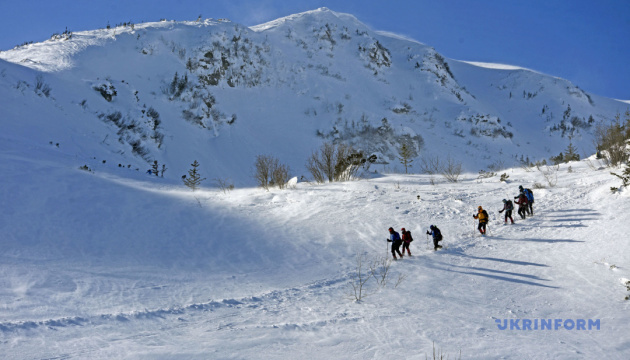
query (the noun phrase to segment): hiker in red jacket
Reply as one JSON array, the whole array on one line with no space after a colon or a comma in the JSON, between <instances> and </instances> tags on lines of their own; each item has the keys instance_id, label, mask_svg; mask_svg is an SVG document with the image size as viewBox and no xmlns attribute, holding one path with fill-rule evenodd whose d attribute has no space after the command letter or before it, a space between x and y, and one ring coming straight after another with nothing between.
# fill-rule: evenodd
<instances>
[{"instance_id":1,"label":"hiker in red jacket","mask_svg":"<svg viewBox=\"0 0 630 360\"><path fill-rule=\"evenodd\" d=\"M529 210L528 205L528 201L526 196L522 191L519 196L515 197L515 199L514 203L519 205L518 213L521 217L522 219L526 219L526 215Z\"/></svg>"},{"instance_id":2,"label":"hiker in red jacket","mask_svg":"<svg viewBox=\"0 0 630 360\"><path fill-rule=\"evenodd\" d=\"M406 249L409 256L412 256L409 248L410 242L414 241L413 240L412 236L410 231L406 231L404 227L401 230L403 245L402 252L404 255Z\"/></svg>"}]
</instances>

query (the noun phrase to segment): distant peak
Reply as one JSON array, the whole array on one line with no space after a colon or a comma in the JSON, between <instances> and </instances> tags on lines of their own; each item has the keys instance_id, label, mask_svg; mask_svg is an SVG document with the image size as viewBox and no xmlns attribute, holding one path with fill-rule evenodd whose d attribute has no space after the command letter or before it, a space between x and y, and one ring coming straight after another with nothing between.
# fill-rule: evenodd
<instances>
[{"instance_id":1,"label":"distant peak","mask_svg":"<svg viewBox=\"0 0 630 360\"><path fill-rule=\"evenodd\" d=\"M249 28L258 32L278 27L287 23L306 20L306 21L319 20L324 20L331 21L334 17L335 21L340 20L349 24L353 24L354 26L367 27L357 19L357 18L350 14L335 12L326 7L320 7L320 8L290 15L258 25L252 26Z\"/></svg>"}]
</instances>

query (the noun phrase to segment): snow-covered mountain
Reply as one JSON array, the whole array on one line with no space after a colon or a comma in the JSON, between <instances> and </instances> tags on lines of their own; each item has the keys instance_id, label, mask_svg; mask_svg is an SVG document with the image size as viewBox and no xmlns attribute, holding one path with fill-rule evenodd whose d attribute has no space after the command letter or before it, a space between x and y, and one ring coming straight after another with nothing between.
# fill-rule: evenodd
<instances>
[{"instance_id":1,"label":"snow-covered mountain","mask_svg":"<svg viewBox=\"0 0 630 360\"><path fill-rule=\"evenodd\" d=\"M520 167L521 156L535 162L565 150L569 135L584 155L591 154L593 123L624 113L628 104L591 95L566 81L524 69L488 64L473 64L446 59L424 44L371 30L351 16L320 9L249 28L223 20L152 23L59 35L56 39L0 52L0 359L370 359L431 357L433 345L450 358L474 359L629 359L630 343L626 337L630 294L629 190L609 191L622 182L593 157L551 168ZM344 141L380 158L364 180L321 184L300 181L285 190L255 188L252 169L256 155L270 154L290 165L294 176L305 175L305 159L325 141ZM397 148L402 141L414 147L417 165L421 156L451 156L467 168L455 184L431 174L398 174ZM534 216L503 226L502 200L516 196L520 184L535 191ZM388 265L390 247L385 240L389 226L412 231L411 256ZM201 175L208 179L193 193L180 181L194 159L199 161ZM472 215L481 204L490 213L489 236L481 238ZM434 223L444 233L443 249L434 253L425 232ZM357 302L357 275L373 269L381 275L386 265L390 275L368 279ZM505 176L479 177L476 171L503 163ZM167 167L163 178L144 174L154 159ZM227 178L236 185L231 191L214 185Z\"/></svg>"},{"instance_id":2,"label":"snow-covered mountain","mask_svg":"<svg viewBox=\"0 0 630 360\"><path fill-rule=\"evenodd\" d=\"M252 184L251 169L255 156L270 152L293 169L294 175L308 175L304 169L306 157L324 141L342 141L368 154L375 154L390 170L399 167L398 149L403 142L409 144L416 159L423 156L459 157L468 171L518 164L520 160L541 161L564 150L571 140L584 156L594 152L591 135L594 122L611 119L624 111L628 104L590 94L568 81L525 69L486 66L447 59L427 45L370 29L352 16L321 8L250 28L224 20L130 24L113 28L63 34L42 43L28 44L0 54L0 86L5 122L15 122L32 129L45 113L47 121L58 125L61 135L49 134L49 140L68 148L77 142L63 129L67 126L86 137L87 143L100 145L69 150L86 163L95 157L144 169L155 160L171 169L166 174L178 179L196 158L210 177L233 178L239 184Z\"/></svg>"}]
</instances>

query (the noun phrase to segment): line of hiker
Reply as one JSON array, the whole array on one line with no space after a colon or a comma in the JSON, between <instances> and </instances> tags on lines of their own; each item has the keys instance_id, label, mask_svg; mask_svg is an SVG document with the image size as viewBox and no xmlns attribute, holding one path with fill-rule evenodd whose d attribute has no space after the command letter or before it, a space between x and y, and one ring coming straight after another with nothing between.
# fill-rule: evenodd
<instances>
[{"instance_id":1,"label":"line of hiker","mask_svg":"<svg viewBox=\"0 0 630 360\"><path fill-rule=\"evenodd\" d=\"M518 186L519 194L514 197L514 203L511 200L503 199L503 209L499 210L499 214L505 212L505 217L504 224L507 224L508 218L513 225L515 220L512 217L512 211L515 203L519 206L518 213L523 220L528 216L534 215L534 211L533 207L534 201L534 193L529 189L524 189L522 184ZM389 231L389 239L386 240L392 243L392 255L397 261L396 253L402 259L405 254L406 249L407 253L411 257L411 251L409 247L414 238L411 235L411 231L405 230L405 228L400 229L402 236L390 226ZM480 221L477 227L482 237L486 235L488 223L490 220L488 213L481 205L477 209L477 214L473 214L473 218ZM435 225L431 225L427 231L427 235L433 236L433 250L441 249L443 247L439 243L443 239L441 230ZM402 244L402 252L399 251Z\"/></svg>"},{"instance_id":2,"label":"line of hiker","mask_svg":"<svg viewBox=\"0 0 630 360\"><path fill-rule=\"evenodd\" d=\"M533 208L534 198L533 193L530 189L526 189L521 185L519 185L519 194L513 198L515 199L514 203L519 205L518 213L521 218L525 220L526 216L533 216Z\"/></svg>"},{"instance_id":3,"label":"line of hiker","mask_svg":"<svg viewBox=\"0 0 630 360\"><path fill-rule=\"evenodd\" d=\"M519 184L519 195L514 197L514 204L511 200L505 199L502 200L503 204L503 209L499 210L499 214L505 212L504 219L504 224L508 224L508 218L513 225L515 220L512 217L512 212L515 204L519 205L518 213L521 219L526 219L526 216L533 216L533 209L534 197L531 189L523 188L523 186ZM489 220L487 212L480 206L478 208L478 213L472 217L479 220L478 229L482 236L486 234L486 227Z\"/></svg>"},{"instance_id":4,"label":"line of hiker","mask_svg":"<svg viewBox=\"0 0 630 360\"><path fill-rule=\"evenodd\" d=\"M534 199L533 192L529 189L524 188L519 184L519 195L514 197L514 204L511 200L503 199L503 209L499 210L499 214L505 212L504 225L510 220L511 224L514 224L514 220L512 217L512 212L515 204L519 205L518 213L522 219L533 215L533 207ZM402 259L406 249L408 256L412 256L409 246L413 239L411 232L403 228L401 230L402 236L391 227L389 229L390 236L387 242L392 242L391 252L394 260L398 260L397 255ZM477 214L473 214L473 218L478 220L478 230L482 236L486 235L489 218L487 211L482 206L478 206L478 210ZM440 230L436 225L430 225L429 230L425 233L433 237L434 251L443 248L438 242L444 240ZM402 252L399 250L402 245Z\"/></svg>"},{"instance_id":5,"label":"line of hiker","mask_svg":"<svg viewBox=\"0 0 630 360\"><path fill-rule=\"evenodd\" d=\"M397 255L402 259L404 256L406 249L408 256L412 256L409 246L413 239L411 232L403 228L401 230L402 236L396 231L391 226L388 230L391 236L387 240L387 242L392 242L391 251L394 260L398 260ZM443 247L437 243L443 239L441 232L436 226L432 225L430 227L430 231L427 231L427 235L432 235L433 239L434 246L434 250L437 250ZM400 248L402 244L402 254Z\"/></svg>"}]
</instances>

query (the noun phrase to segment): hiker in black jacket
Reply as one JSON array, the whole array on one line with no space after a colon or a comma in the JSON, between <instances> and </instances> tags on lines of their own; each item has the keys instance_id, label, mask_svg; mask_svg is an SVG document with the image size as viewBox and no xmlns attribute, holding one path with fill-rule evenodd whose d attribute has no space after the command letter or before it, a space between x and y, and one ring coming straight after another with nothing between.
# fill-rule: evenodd
<instances>
[{"instance_id":1,"label":"hiker in black jacket","mask_svg":"<svg viewBox=\"0 0 630 360\"><path fill-rule=\"evenodd\" d=\"M387 241L392 243L391 251L393 256L394 260L397 260L396 254L397 252L401 259L403 258L403 254L400 251L400 247L402 244L402 240L399 233L395 231L391 226L388 230L390 234L390 238Z\"/></svg>"},{"instance_id":2,"label":"hiker in black jacket","mask_svg":"<svg viewBox=\"0 0 630 360\"><path fill-rule=\"evenodd\" d=\"M431 225L430 227L430 231L426 231L428 235L432 235L433 239L434 246L434 250L437 250L443 247L437 243L443 239L441 232L437 226Z\"/></svg>"}]
</instances>

